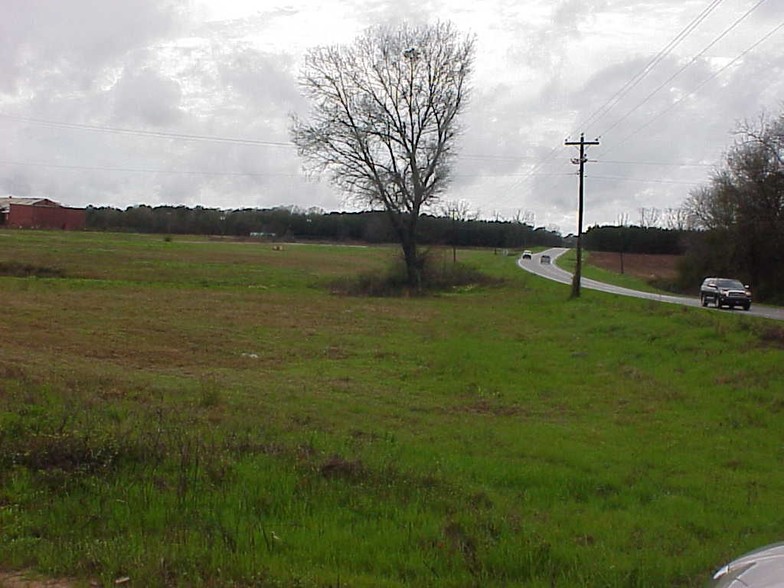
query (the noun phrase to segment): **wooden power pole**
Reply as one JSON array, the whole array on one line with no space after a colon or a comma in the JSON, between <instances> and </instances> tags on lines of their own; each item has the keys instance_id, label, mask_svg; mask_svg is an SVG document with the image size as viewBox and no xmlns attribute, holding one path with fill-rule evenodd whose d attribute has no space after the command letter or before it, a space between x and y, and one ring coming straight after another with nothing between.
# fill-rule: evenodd
<instances>
[{"instance_id":1,"label":"wooden power pole","mask_svg":"<svg viewBox=\"0 0 784 588\"><path fill-rule=\"evenodd\" d=\"M579 142L569 141L565 141L565 146L579 146L580 150L579 158L573 158L572 163L579 165L579 188L578 211L577 255L576 265L573 279L571 297L575 298L580 296L581 275L582 265L582 235L584 200L584 166L587 161L585 150L586 146L593 145L599 145L599 141L585 141L584 137L584 133L581 133Z\"/></svg>"}]
</instances>

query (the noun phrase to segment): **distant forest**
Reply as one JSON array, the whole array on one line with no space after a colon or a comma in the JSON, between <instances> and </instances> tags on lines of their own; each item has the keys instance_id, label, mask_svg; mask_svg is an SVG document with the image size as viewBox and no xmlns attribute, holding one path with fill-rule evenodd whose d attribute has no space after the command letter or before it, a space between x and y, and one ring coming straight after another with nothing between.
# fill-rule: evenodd
<instances>
[{"instance_id":1,"label":"distant forest","mask_svg":"<svg viewBox=\"0 0 784 588\"><path fill-rule=\"evenodd\" d=\"M397 243L393 228L384 211L348 212L324 212L318 209L301 210L295 207L282 207L267 209L224 210L200 207L168 206L153 207L142 205L121 209L107 207L87 207L87 228L95 230L129 231L146 233L219 235L245 237L254 236L275 241L305 240L338 242ZM419 223L420 243L426 245L452 245L462 247L481 247L514 248L541 246L563 246L564 240L560 233L535 227L523 222L499 220L454 219L442 216L423 215Z\"/></svg>"},{"instance_id":2,"label":"distant forest","mask_svg":"<svg viewBox=\"0 0 784 588\"><path fill-rule=\"evenodd\" d=\"M624 226L597 226L588 229L583 238L583 244L586 249L596 251L653 254L683 255L688 248L691 242L696 236L695 231L678 229L668 229L656 227Z\"/></svg>"},{"instance_id":3,"label":"distant forest","mask_svg":"<svg viewBox=\"0 0 784 588\"><path fill-rule=\"evenodd\" d=\"M254 237L275 241L309 240L314 241L378 243L397 243L392 226L384 211L348 212L325 212L318 209L303 210L296 207L225 210L200 207L139 205L121 209L110 207L87 207L87 228L93 230L127 231L168 235L191 234ZM574 246L574 236L563 237L560 233L519 221L503 220L455 219L444 216L422 215L419 226L421 244L466 247L512 248ZM588 250L639 253L683 254L688 235L687 231L635 226L601 226L588 229L584 235L584 245Z\"/></svg>"}]
</instances>

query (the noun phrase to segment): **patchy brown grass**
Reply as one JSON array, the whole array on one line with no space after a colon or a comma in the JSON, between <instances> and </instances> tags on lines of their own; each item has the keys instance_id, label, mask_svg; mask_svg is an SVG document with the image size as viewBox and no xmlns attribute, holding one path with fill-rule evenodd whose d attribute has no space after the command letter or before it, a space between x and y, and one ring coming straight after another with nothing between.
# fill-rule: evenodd
<instances>
[{"instance_id":1,"label":"patchy brown grass","mask_svg":"<svg viewBox=\"0 0 784 588\"><path fill-rule=\"evenodd\" d=\"M361 475L364 471L364 466L360 460L348 460L338 455L334 455L329 458L320 466L319 470L322 476L326 478L337 478L352 479Z\"/></svg>"},{"instance_id":2,"label":"patchy brown grass","mask_svg":"<svg viewBox=\"0 0 784 588\"><path fill-rule=\"evenodd\" d=\"M763 345L780 348L784 348L784 328L777 325L767 325L757 331L759 339Z\"/></svg>"},{"instance_id":3,"label":"patchy brown grass","mask_svg":"<svg viewBox=\"0 0 784 588\"><path fill-rule=\"evenodd\" d=\"M98 583L92 583L86 584L66 579L47 579L40 576L24 572L0 572L0 588L74 588L78 586L98 586Z\"/></svg>"},{"instance_id":4,"label":"patchy brown grass","mask_svg":"<svg viewBox=\"0 0 784 588\"><path fill-rule=\"evenodd\" d=\"M671 281L677 277L677 263L681 256L674 255L660 255L624 253L623 258L623 265L624 273L650 282L655 281ZM619 253L611 252L590 252L589 264L612 272L621 273L621 257Z\"/></svg>"},{"instance_id":5,"label":"patchy brown grass","mask_svg":"<svg viewBox=\"0 0 784 588\"><path fill-rule=\"evenodd\" d=\"M64 276L64 272L57 268L43 266L15 261L0 261L0 276L25 277L42 277L47 278Z\"/></svg>"}]
</instances>

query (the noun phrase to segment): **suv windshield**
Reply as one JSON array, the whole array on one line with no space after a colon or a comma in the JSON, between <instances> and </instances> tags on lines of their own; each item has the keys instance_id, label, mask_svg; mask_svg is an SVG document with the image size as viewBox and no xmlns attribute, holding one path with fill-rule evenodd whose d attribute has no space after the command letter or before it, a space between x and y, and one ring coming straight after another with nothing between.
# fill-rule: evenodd
<instances>
[{"instance_id":1,"label":"suv windshield","mask_svg":"<svg viewBox=\"0 0 784 588\"><path fill-rule=\"evenodd\" d=\"M727 279L718 279L717 282L717 286L721 288L730 289L734 289L745 290L744 286L741 282L737 280Z\"/></svg>"}]
</instances>

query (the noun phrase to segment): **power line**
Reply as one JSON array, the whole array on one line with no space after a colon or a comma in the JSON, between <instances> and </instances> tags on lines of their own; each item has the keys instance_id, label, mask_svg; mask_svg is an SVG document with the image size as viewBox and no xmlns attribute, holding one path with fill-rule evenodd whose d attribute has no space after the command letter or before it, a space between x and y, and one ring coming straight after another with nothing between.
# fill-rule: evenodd
<instances>
[{"instance_id":1,"label":"power line","mask_svg":"<svg viewBox=\"0 0 784 588\"><path fill-rule=\"evenodd\" d=\"M474 154L467 154L459 153L456 158L462 159L493 160L520 161L535 159L535 157L519 155L490 155L486 154L482 155Z\"/></svg>"},{"instance_id":2,"label":"power line","mask_svg":"<svg viewBox=\"0 0 784 588\"><path fill-rule=\"evenodd\" d=\"M598 109L591 114L586 121L593 124L603 117L660 62L698 26L704 21L707 17L723 0L714 0L685 27L635 76L625 84ZM755 5L716 38L674 75L652 93L642 102L624 116L600 136L614 128L639 108L672 79L678 75L730 32L766 0L759 0ZM556 146L538 166L544 165L551 156L558 150ZM599 179L613 179L624 181L624 178L611 178L607 176L590 176ZM651 183L671 183L665 180L655 181ZM628 181L645 181L641 180L628 179ZM532 172L539 170L536 165ZM613 145L614 150L618 145Z\"/></svg>"},{"instance_id":3,"label":"power line","mask_svg":"<svg viewBox=\"0 0 784 588\"><path fill-rule=\"evenodd\" d=\"M129 173L143 173L208 176L234 176L239 177L243 176L256 177L277 176L296 177L299 175L294 173L254 172L223 172L180 170L173 170L142 168L132 168L101 166L90 166L58 164L42 162L28 162L0 160L0 165L15 165L19 166L91 171L103 171Z\"/></svg>"},{"instance_id":4,"label":"power line","mask_svg":"<svg viewBox=\"0 0 784 588\"><path fill-rule=\"evenodd\" d=\"M576 128L586 128L607 115L618 102L643 80L642 79L657 65L662 61L709 16L709 14L724 0L713 0L704 10L688 24L664 47L636 74L631 78L604 103L590 115L587 119L576 126Z\"/></svg>"},{"instance_id":5,"label":"power line","mask_svg":"<svg viewBox=\"0 0 784 588\"><path fill-rule=\"evenodd\" d=\"M672 184L677 185L700 185L700 182L694 182L674 180L653 179L631 178L619 176L590 175L589 178L598 180L617 181L637 182L642 183Z\"/></svg>"},{"instance_id":6,"label":"power line","mask_svg":"<svg viewBox=\"0 0 784 588\"><path fill-rule=\"evenodd\" d=\"M602 164L625 165L665 166L663 167L713 167L715 164L701 163L669 162L658 162L636 161L599 160L595 163Z\"/></svg>"},{"instance_id":7,"label":"power line","mask_svg":"<svg viewBox=\"0 0 784 588\"><path fill-rule=\"evenodd\" d=\"M604 116L659 63L678 45L702 23L723 0L714 0L705 8L688 24L653 58L646 65L642 70L628 81L598 109L590 115L584 124L597 122ZM529 173L522 176L520 180L516 181L509 189L515 188L526 178L541 175L537 172L552 159L560 149L560 146L556 146L533 167ZM512 194L500 201L506 202L515 196ZM500 202L497 198L494 202Z\"/></svg>"},{"instance_id":8,"label":"power line","mask_svg":"<svg viewBox=\"0 0 784 588\"><path fill-rule=\"evenodd\" d=\"M720 75L726 70L736 63L746 55L755 49L784 27L784 21L771 30L765 35L739 54L733 59L700 83L691 91L674 102L668 107L637 128L631 133L622 139L616 142L611 148L604 152L604 156L617 148L646 128L689 98L693 97L700 89Z\"/></svg>"},{"instance_id":9,"label":"power line","mask_svg":"<svg viewBox=\"0 0 784 588\"><path fill-rule=\"evenodd\" d=\"M204 141L258 146L293 147L293 143L268 141L232 137L200 135L107 126L73 123L28 117L23 117L0 113L0 118L52 128L60 128L125 135L192 141ZM69 165L40 162L0 161L1 165L16 165L30 167L43 167L61 169L131 173L144 173L213 176L295 176L299 174L258 173L250 172L215 172L187 170L175 170L97 166ZM520 161L533 158L528 156L518 155L504 156L498 155L462 154L458 157L482 160L491 160ZM453 177L519 177L523 179L536 175L560 175L535 173L531 172L520 174L457 174ZM541 162L536 169L542 168Z\"/></svg>"},{"instance_id":10,"label":"power line","mask_svg":"<svg viewBox=\"0 0 784 588\"><path fill-rule=\"evenodd\" d=\"M469 178L474 177L490 177L513 178L519 178L523 179L531 177L540 177L561 176L574 175L571 173L536 173L526 172L524 173L510 173L488 174L452 174L451 177Z\"/></svg>"},{"instance_id":11,"label":"power line","mask_svg":"<svg viewBox=\"0 0 784 588\"><path fill-rule=\"evenodd\" d=\"M0 113L0 118L15 121L28 123L46 127L72 129L85 131L149 137L190 141L204 141L258 146L289 147L295 146L290 142L280 142L218 136L188 134L106 126L72 123L27 117L21 117Z\"/></svg>"},{"instance_id":12,"label":"power line","mask_svg":"<svg viewBox=\"0 0 784 588\"><path fill-rule=\"evenodd\" d=\"M11 115L4 113L0 113L0 118L53 128L61 128L97 132L101 132L170 139L217 142L280 147L295 147L292 142L258 140L245 138L177 133L162 131L153 131L149 130L74 123ZM467 154L459 153L456 157L468 159L518 161L537 159L527 155L511 155Z\"/></svg>"},{"instance_id":13,"label":"power line","mask_svg":"<svg viewBox=\"0 0 784 588\"><path fill-rule=\"evenodd\" d=\"M600 135L605 135L615 128L641 107L666 86L676 77L695 62L711 48L733 30L761 5L768 0L760 0L734 22L719 35L715 38L688 62L668 78L649 94L640 102L614 123L604 130Z\"/></svg>"},{"instance_id":14,"label":"power line","mask_svg":"<svg viewBox=\"0 0 784 588\"><path fill-rule=\"evenodd\" d=\"M723 0L713 0L710 4L705 8L688 24L653 58L646 65L642 70L628 81L598 109L590 115L584 124L594 123L604 116L658 64L678 45L702 23L709 15ZM538 175L538 171L552 160L560 149L560 146L556 146L535 165L528 174L524 175L510 186L510 190L521 184L524 179ZM490 203L507 202L516 195L511 194L505 198L492 201ZM553 187L557 186L553 182Z\"/></svg>"},{"instance_id":15,"label":"power line","mask_svg":"<svg viewBox=\"0 0 784 588\"><path fill-rule=\"evenodd\" d=\"M296 177L300 174L294 173L259 172L226 172L195 170L171 170L156 168L134 168L111 166L94 166L61 164L42 162L32 162L0 160L0 165L14 165L28 167L34 167L89 171L102 171L128 173L141 173L208 176L261 177L270 176ZM518 176L527 177L531 174L454 174L453 177L467 178L478 177L514 177ZM537 176L560 176L573 174L551 173L542 173Z\"/></svg>"},{"instance_id":16,"label":"power line","mask_svg":"<svg viewBox=\"0 0 784 588\"><path fill-rule=\"evenodd\" d=\"M509 193L505 197L493 199L488 203L491 205L498 205L502 203L506 203L517 196L515 193L511 193L512 190L522 184L522 182L529 178L540 176L539 171L552 160L554 159L556 153L560 150L560 146L556 146L541 158L540 158L538 162L532 166L531 170L521 175L506 189ZM540 174L543 175L560 175L558 174ZM570 173L562 175L574 175Z\"/></svg>"}]
</instances>

